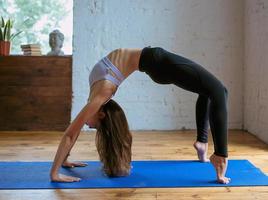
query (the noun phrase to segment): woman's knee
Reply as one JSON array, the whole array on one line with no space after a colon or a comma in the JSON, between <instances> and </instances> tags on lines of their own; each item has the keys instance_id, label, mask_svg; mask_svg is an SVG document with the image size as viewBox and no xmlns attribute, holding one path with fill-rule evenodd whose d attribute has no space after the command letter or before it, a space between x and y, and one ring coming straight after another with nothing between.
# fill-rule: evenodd
<instances>
[{"instance_id":1,"label":"woman's knee","mask_svg":"<svg viewBox=\"0 0 268 200\"><path fill-rule=\"evenodd\" d=\"M211 90L210 99L216 101L222 101L222 99L223 99L227 100L228 96L228 90L223 84L219 82L218 84L213 87L213 90Z\"/></svg>"}]
</instances>

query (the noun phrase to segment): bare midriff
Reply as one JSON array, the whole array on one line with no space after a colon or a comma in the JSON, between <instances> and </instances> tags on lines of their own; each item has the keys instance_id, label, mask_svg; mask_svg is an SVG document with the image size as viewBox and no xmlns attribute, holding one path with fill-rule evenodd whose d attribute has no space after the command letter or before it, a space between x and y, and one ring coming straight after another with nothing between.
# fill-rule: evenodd
<instances>
[{"instance_id":1,"label":"bare midriff","mask_svg":"<svg viewBox=\"0 0 268 200\"><path fill-rule=\"evenodd\" d=\"M125 78L127 78L130 74L139 69L139 61L142 49L124 49L120 48L113 51L108 54L107 56L112 63L118 68ZM107 80L103 80L96 82L90 90L90 95L88 100L90 101L96 96L101 93L109 93L111 97L113 95L114 95L117 89L117 86L111 82Z\"/></svg>"},{"instance_id":2,"label":"bare midriff","mask_svg":"<svg viewBox=\"0 0 268 200\"><path fill-rule=\"evenodd\" d=\"M141 52L142 49L131 49L125 48L127 49L121 48L119 49L117 49L109 53L107 56L112 63L119 69L126 79L132 72L133 72L139 68L139 60Z\"/></svg>"}]
</instances>

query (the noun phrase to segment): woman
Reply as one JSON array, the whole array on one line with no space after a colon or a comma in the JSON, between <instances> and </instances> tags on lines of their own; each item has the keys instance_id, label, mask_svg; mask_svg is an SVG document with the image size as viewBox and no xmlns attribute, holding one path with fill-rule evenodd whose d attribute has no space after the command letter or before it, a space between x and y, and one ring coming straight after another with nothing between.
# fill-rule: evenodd
<instances>
[{"instance_id":1,"label":"woman","mask_svg":"<svg viewBox=\"0 0 268 200\"><path fill-rule=\"evenodd\" d=\"M108 176L123 176L129 173L131 157L131 136L123 110L111 98L115 93L121 82L136 70L147 73L154 81L160 84L173 84L186 90L199 94L196 104L196 113L197 139L194 144L198 157L201 162L207 162L208 136L208 125L210 124L214 145L214 153L211 155L210 160L216 171L218 183L229 184L230 178L225 177L228 162L227 143L227 90L223 84L214 76L201 66L194 62L188 59L170 52L160 47L146 47L142 49L120 49L114 50L96 64L91 72L89 79L90 83L90 92L89 101L66 130L58 148L50 174L52 181L68 182L79 181L79 178L62 175L58 173L59 169L61 165L69 167L80 166L86 166L82 163L72 163L67 161L68 155L78 136L83 125L87 124L90 128L97 128L96 143L100 158L104 165L104 170Z\"/></svg>"}]
</instances>

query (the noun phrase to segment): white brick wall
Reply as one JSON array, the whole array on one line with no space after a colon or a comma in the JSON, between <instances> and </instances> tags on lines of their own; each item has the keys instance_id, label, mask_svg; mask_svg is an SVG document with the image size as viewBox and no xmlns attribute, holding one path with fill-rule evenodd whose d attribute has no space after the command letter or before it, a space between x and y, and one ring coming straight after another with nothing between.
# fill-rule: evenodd
<instances>
[{"instance_id":1,"label":"white brick wall","mask_svg":"<svg viewBox=\"0 0 268 200\"><path fill-rule=\"evenodd\" d=\"M244 105L245 109L244 128L253 133L267 143L268 143L268 53L268 0L246 0L245 17L245 76L244 80L245 88L245 100Z\"/></svg>"},{"instance_id":2,"label":"white brick wall","mask_svg":"<svg viewBox=\"0 0 268 200\"><path fill-rule=\"evenodd\" d=\"M85 104L88 96L88 75L94 64L102 57L115 48L141 48L148 45L159 46L192 59L202 65L217 76L229 88L229 128L242 128L243 116L243 100L242 95L243 67L244 40L243 36L244 30L243 17L244 13L243 0L123 0L76 0L74 4L74 45L73 54L74 58L73 69L73 99L72 120ZM195 102L198 95L170 85L158 85L150 80L145 73L136 72L122 84L117 92L115 99L120 103L125 110L131 129L137 130L146 129L158 130L169 129L195 129Z\"/></svg>"}]
</instances>

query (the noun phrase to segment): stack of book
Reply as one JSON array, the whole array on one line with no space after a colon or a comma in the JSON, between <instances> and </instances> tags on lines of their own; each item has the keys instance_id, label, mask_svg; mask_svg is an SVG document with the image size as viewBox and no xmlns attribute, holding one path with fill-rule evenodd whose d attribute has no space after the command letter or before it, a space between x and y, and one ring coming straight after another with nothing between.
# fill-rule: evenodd
<instances>
[{"instance_id":1,"label":"stack of book","mask_svg":"<svg viewBox=\"0 0 268 200\"><path fill-rule=\"evenodd\" d=\"M39 44L23 44L25 45L21 45L21 48L23 52L23 55L34 56L38 56L42 55L41 50L41 48Z\"/></svg>"}]
</instances>

